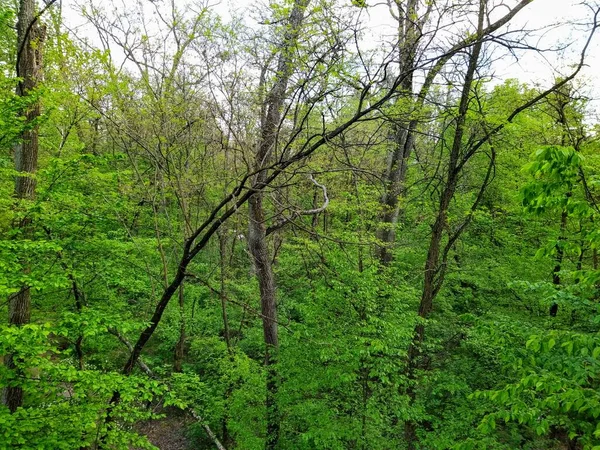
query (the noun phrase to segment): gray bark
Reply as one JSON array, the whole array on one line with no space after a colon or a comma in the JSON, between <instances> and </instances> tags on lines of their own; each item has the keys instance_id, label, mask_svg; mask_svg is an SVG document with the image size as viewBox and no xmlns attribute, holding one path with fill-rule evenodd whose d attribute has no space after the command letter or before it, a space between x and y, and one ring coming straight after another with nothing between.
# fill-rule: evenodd
<instances>
[{"instance_id":1,"label":"gray bark","mask_svg":"<svg viewBox=\"0 0 600 450\"><path fill-rule=\"evenodd\" d=\"M266 236L265 216L263 192L259 190L249 200L249 223L248 244L259 286L265 348L265 365L267 372L266 401L267 415L267 428L265 449L275 449L279 438L279 413L276 400L279 382L275 365L277 357L278 339L277 304L275 279L272 267L272 259L269 253ZM304 12L310 0L296 0L294 4L280 50L277 67L277 74L273 87L267 95L265 101L266 112L261 123L261 136L255 156L254 169L258 171L253 185L261 187L267 183L267 166L275 146L288 84L292 71L292 51L296 44L304 16Z\"/></svg>"},{"instance_id":2,"label":"gray bark","mask_svg":"<svg viewBox=\"0 0 600 450\"><path fill-rule=\"evenodd\" d=\"M387 167L384 178L385 182L385 190L380 202L383 208L381 219L381 225L376 235L382 243L377 250L377 256L381 263L385 265L389 264L392 258L391 247L395 241L395 233L400 213L400 207L399 198L403 191L407 170L407 166L414 142L414 130L417 124L415 120L399 119L393 121L391 137L393 148L388 157ZM399 90L402 97L413 98L413 74L415 63L416 50L419 39L417 16L419 0L408 0L405 6L398 5L398 15L394 17L398 23L399 70L403 77Z\"/></svg>"}]
</instances>

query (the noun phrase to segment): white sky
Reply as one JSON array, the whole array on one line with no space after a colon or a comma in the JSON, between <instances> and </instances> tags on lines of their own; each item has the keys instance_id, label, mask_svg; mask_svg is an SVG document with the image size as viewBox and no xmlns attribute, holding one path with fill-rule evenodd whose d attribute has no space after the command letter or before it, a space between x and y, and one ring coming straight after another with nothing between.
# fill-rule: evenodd
<instances>
[{"instance_id":1,"label":"white sky","mask_svg":"<svg viewBox=\"0 0 600 450\"><path fill-rule=\"evenodd\" d=\"M549 47L559 44L572 43L560 56L553 52L548 52L541 55L530 51L521 53L517 62L509 54L499 53L495 56L502 56L493 67L494 74L499 81L508 78L517 78L529 84L540 83L546 86L557 74L553 68L557 68L559 74L569 73L569 65L577 62L582 45L587 36L583 31L582 21L586 18L589 22L590 9L581 4L581 0L535 0L520 12L512 22L514 28L541 28L550 24L557 24L556 28L551 29L540 35L539 42L532 40L529 43ZM597 79L600 72L600 30L588 51L587 65L580 76L581 80L585 82L587 94L593 98L591 109L596 109L600 104L594 97L600 98L600 83ZM365 11L369 17L370 33L373 42L378 42L383 34L393 34L390 17L385 0L366 0L369 7ZM229 18L228 11L244 11L268 0L210 0L213 9L225 19ZM75 11L75 3L88 3L90 0L63 0L63 15L70 26L82 23ZM92 0L93 5L106 6L110 4L110 0ZM514 5L517 0L506 0L509 5ZM566 22L579 22L581 26L572 25ZM176 0L179 5L189 0ZM338 0L350 4L352 0ZM500 9L498 13L503 14L505 10ZM89 31L84 33L89 36ZM154 0L142 0L149 2Z\"/></svg>"}]
</instances>

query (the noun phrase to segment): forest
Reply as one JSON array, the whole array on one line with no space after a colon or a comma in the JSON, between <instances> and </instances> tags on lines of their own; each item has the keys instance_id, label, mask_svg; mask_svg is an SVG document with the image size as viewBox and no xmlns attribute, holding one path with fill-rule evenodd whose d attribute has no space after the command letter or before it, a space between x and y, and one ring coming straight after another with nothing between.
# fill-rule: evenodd
<instances>
[{"instance_id":1,"label":"forest","mask_svg":"<svg viewBox=\"0 0 600 450\"><path fill-rule=\"evenodd\" d=\"M600 131L593 107L597 79L584 75L593 61L600 7L594 0L564 4L564 20L537 25L532 8L548 0L274 0L241 3L227 12L223 3L200 0L0 0L0 449L213 449L600 450L600 183ZM519 67L537 71L540 77L525 80Z\"/></svg>"}]
</instances>

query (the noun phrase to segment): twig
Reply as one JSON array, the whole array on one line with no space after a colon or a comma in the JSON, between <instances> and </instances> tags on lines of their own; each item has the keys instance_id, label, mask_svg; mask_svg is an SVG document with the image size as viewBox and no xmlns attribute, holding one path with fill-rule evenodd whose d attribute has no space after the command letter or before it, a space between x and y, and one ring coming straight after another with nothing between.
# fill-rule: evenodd
<instances>
[{"instance_id":1,"label":"twig","mask_svg":"<svg viewBox=\"0 0 600 450\"><path fill-rule=\"evenodd\" d=\"M329 199L326 187L317 182L314 178L312 174L310 174L309 177L312 182L318 187L322 190L324 198L324 202L322 206L318 208L307 210L302 210L294 211L290 216L281 218L281 219L271 226L267 228L266 233L267 236L291 222L297 218L304 215L315 215L325 211L329 204Z\"/></svg>"},{"instance_id":2,"label":"twig","mask_svg":"<svg viewBox=\"0 0 600 450\"><path fill-rule=\"evenodd\" d=\"M221 298L225 299L226 301L240 306L246 310L259 317L268 319L277 323L291 333L293 331L286 325L282 323L275 318L268 317L264 315L258 311L247 304L236 300L231 299L225 294L219 290L211 286L208 282L203 280L194 274L186 273L185 276L190 278L206 287L213 293Z\"/></svg>"}]
</instances>

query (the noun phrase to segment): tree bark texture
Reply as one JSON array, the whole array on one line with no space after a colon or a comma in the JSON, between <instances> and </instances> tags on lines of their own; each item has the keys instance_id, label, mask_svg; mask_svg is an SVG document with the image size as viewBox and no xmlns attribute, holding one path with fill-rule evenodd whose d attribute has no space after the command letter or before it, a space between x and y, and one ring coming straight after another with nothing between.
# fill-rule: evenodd
<instances>
[{"instance_id":1,"label":"tree bark texture","mask_svg":"<svg viewBox=\"0 0 600 450\"><path fill-rule=\"evenodd\" d=\"M17 76L21 78L17 86L16 92L18 96L25 97L33 94L42 78L42 55L46 29L37 23L35 0L21 0L19 6L17 29L17 62L16 66ZM26 121L26 129L22 132L20 142L15 148L15 169L20 173L15 180L14 195L17 201L34 199L36 184L34 176L37 170L38 154L38 128L36 121L40 115L40 102L35 101L23 111ZM30 322L31 310L31 295L29 286L23 285L20 290L9 298L9 314L8 321L10 325L21 326ZM4 402L12 413L23 404L23 390L19 387L6 387L4 395ZM24 235L28 234L31 225L29 219L23 219L18 225L22 230ZM13 355L7 355L6 364L8 368L16 369ZM24 271L29 272L27 261L23 261Z\"/></svg>"},{"instance_id":2,"label":"tree bark texture","mask_svg":"<svg viewBox=\"0 0 600 450\"><path fill-rule=\"evenodd\" d=\"M259 286L265 348L266 386L266 414L267 424L265 449L270 450L275 449L279 439L280 421L276 398L279 383L276 365L278 342L277 307L275 278L272 267L272 259L267 245L265 219L264 195L261 189L249 199L249 222L248 245ZM277 62L277 74L272 88L266 96L263 110L267 112L261 119L261 136L255 155L254 168L257 173L254 184L258 186L266 185L267 175L266 167L274 151L289 79L293 70L292 54L298 38L308 0L296 0L291 12Z\"/></svg>"}]
</instances>

